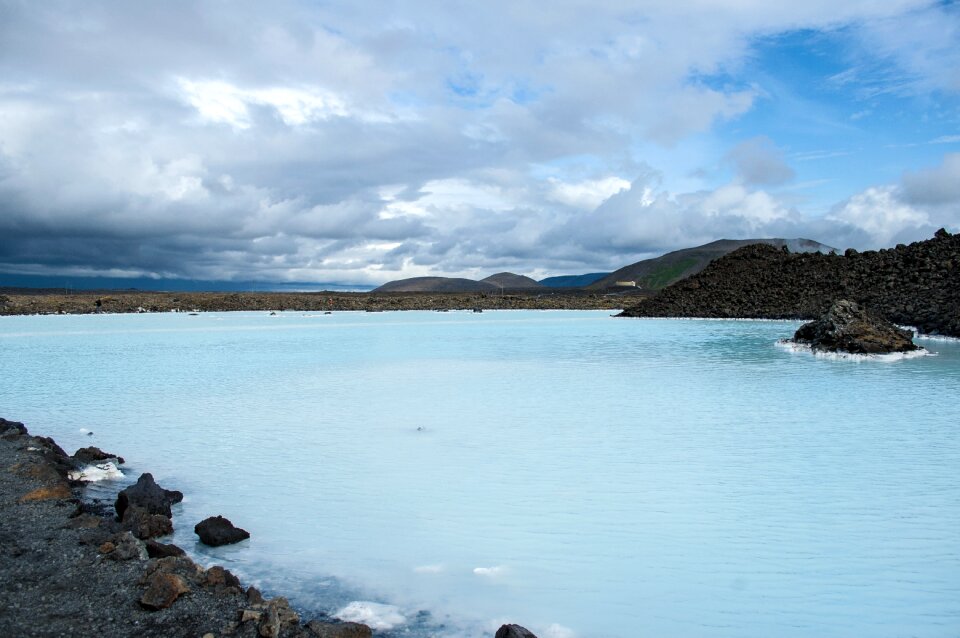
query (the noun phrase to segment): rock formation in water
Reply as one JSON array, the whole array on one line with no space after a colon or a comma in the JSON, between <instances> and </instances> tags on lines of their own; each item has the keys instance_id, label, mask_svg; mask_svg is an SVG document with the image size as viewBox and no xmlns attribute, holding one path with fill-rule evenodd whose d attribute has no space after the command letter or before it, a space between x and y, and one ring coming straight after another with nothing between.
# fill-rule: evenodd
<instances>
[{"instance_id":1,"label":"rock formation in water","mask_svg":"<svg viewBox=\"0 0 960 638\"><path fill-rule=\"evenodd\" d=\"M855 303L844 299L834 303L824 315L817 319L800 327L794 335L793 342L810 345L814 351L843 352L858 354L882 354L913 351L919 349L912 341L912 332L900 328L860 307Z\"/></svg>"},{"instance_id":2,"label":"rock formation in water","mask_svg":"<svg viewBox=\"0 0 960 638\"><path fill-rule=\"evenodd\" d=\"M522 626L514 624L505 624L500 627L495 634L495 638L537 638L534 634Z\"/></svg>"},{"instance_id":3,"label":"rock formation in water","mask_svg":"<svg viewBox=\"0 0 960 638\"><path fill-rule=\"evenodd\" d=\"M960 234L952 235L941 228L932 239L884 250L859 252L850 249L843 255L812 253L793 253L766 245L747 246L715 261L698 274L669 286L656 295L624 311L620 316L812 319L825 313L835 300L847 299L869 308L883 318L896 324L913 326L926 333L960 337Z\"/></svg>"},{"instance_id":4,"label":"rock formation in water","mask_svg":"<svg viewBox=\"0 0 960 638\"><path fill-rule=\"evenodd\" d=\"M209 546L219 546L237 543L250 537L249 532L240 528L234 526L230 520L219 515L215 517L210 517L202 521L195 526L195 532L199 537L201 542Z\"/></svg>"}]
</instances>

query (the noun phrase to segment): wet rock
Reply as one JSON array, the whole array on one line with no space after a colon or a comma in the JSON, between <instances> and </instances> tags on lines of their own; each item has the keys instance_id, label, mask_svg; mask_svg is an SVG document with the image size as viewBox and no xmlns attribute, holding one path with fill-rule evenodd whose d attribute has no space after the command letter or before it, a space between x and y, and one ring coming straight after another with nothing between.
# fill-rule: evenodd
<instances>
[{"instance_id":1,"label":"wet rock","mask_svg":"<svg viewBox=\"0 0 960 638\"><path fill-rule=\"evenodd\" d=\"M103 451L97 447L91 446L84 448L78 449L72 457L77 463L84 464L95 464L103 461L116 460L118 464L124 464L124 458Z\"/></svg>"},{"instance_id":2,"label":"wet rock","mask_svg":"<svg viewBox=\"0 0 960 638\"><path fill-rule=\"evenodd\" d=\"M919 348L912 342L912 333L897 327L884 319L869 312L855 303L847 300L841 300L834 303L822 317L800 327L794 335L794 342L810 345L815 351L842 352L861 354L881 354L912 351Z\"/></svg>"},{"instance_id":3,"label":"wet rock","mask_svg":"<svg viewBox=\"0 0 960 638\"><path fill-rule=\"evenodd\" d=\"M144 473L139 478L136 484L126 488L119 493L115 505L118 516L122 521L126 510L130 505L142 508L153 514L162 514L168 518L172 517L171 504L182 502L183 494L178 491L165 489L156 484L150 473Z\"/></svg>"},{"instance_id":4,"label":"wet rock","mask_svg":"<svg viewBox=\"0 0 960 638\"><path fill-rule=\"evenodd\" d=\"M157 572L150 579L148 587L139 601L141 606L149 610L157 610L169 608L182 594L188 593L190 589L186 581L178 575L164 572Z\"/></svg>"},{"instance_id":5,"label":"wet rock","mask_svg":"<svg viewBox=\"0 0 960 638\"><path fill-rule=\"evenodd\" d=\"M174 544L166 544L158 542L154 540L146 540L145 545L149 558L160 558L186 556L184 550Z\"/></svg>"},{"instance_id":6,"label":"wet rock","mask_svg":"<svg viewBox=\"0 0 960 638\"><path fill-rule=\"evenodd\" d=\"M215 517L210 517L199 523L195 527L195 532L200 538L201 542L209 546L219 546L236 543L251 537L248 531L236 527L227 519L219 515Z\"/></svg>"},{"instance_id":7,"label":"wet rock","mask_svg":"<svg viewBox=\"0 0 960 638\"><path fill-rule=\"evenodd\" d=\"M534 634L525 628L515 624L505 624L500 627L495 634L495 638L537 638Z\"/></svg>"},{"instance_id":8,"label":"wet rock","mask_svg":"<svg viewBox=\"0 0 960 638\"><path fill-rule=\"evenodd\" d=\"M162 514L153 514L145 509L138 506L126 508L122 522L123 529L130 531L136 538L144 540L172 534L174 530L172 520Z\"/></svg>"},{"instance_id":9,"label":"wet rock","mask_svg":"<svg viewBox=\"0 0 960 638\"><path fill-rule=\"evenodd\" d=\"M306 624L306 628L315 636L319 638L369 638L373 635L371 628L364 624L352 622L328 622L317 620L312 620Z\"/></svg>"}]
</instances>

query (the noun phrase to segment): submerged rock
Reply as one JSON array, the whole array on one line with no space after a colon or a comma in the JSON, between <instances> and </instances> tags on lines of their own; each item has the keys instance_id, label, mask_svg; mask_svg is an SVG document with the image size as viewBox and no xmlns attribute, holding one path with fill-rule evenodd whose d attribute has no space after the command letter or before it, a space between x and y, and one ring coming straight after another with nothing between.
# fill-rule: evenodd
<instances>
[{"instance_id":1,"label":"submerged rock","mask_svg":"<svg viewBox=\"0 0 960 638\"><path fill-rule=\"evenodd\" d=\"M118 517L123 520L126 509L131 506L140 507L152 514L160 514L172 519L171 505L183 501L183 494L178 491L165 489L156 484L150 473L144 473L139 478L136 484L126 488L119 493L115 505Z\"/></svg>"},{"instance_id":2,"label":"submerged rock","mask_svg":"<svg viewBox=\"0 0 960 638\"><path fill-rule=\"evenodd\" d=\"M202 543L211 546L219 546L236 543L251 537L248 531L236 527L227 519L219 515L215 517L210 517L199 523L195 527L195 533L199 536Z\"/></svg>"},{"instance_id":3,"label":"submerged rock","mask_svg":"<svg viewBox=\"0 0 960 638\"><path fill-rule=\"evenodd\" d=\"M495 635L495 638L537 638L534 634L522 626L514 624L505 624L498 629Z\"/></svg>"},{"instance_id":4,"label":"submerged rock","mask_svg":"<svg viewBox=\"0 0 960 638\"><path fill-rule=\"evenodd\" d=\"M796 332L793 340L798 343L809 344L815 351L844 352L858 354L882 354L913 351L919 349L912 341L912 332L897 327L884 319L869 312L852 301L840 300L833 303L825 314L815 321L803 325Z\"/></svg>"}]
</instances>

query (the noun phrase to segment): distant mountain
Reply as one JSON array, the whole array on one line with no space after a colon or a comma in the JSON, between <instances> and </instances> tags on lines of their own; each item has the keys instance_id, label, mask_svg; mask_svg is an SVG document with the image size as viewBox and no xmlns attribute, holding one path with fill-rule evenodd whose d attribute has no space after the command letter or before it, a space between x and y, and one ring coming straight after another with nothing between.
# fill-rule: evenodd
<instances>
[{"instance_id":1,"label":"distant mountain","mask_svg":"<svg viewBox=\"0 0 960 638\"><path fill-rule=\"evenodd\" d=\"M550 277L540 280L539 283L544 286L554 288L577 287L584 287L598 280L611 274L607 272L601 273L594 273L579 275L566 275Z\"/></svg>"},{"instance_id":2,"label":"distant mountain","mask_svg":"<svg viewBox=\"0 0 960 638\"><path fill-rule=\"evenodd\" d=\"M638 288L649 290L658 290L701 271L712 261L742 247L753 244L765 244L780 248L785 246L793 253L802 253L817 252L824 253L837 252L834 248L809 239L758 238L754 239L733 240L723 239L700 246L674 251L653 259L643 260L624 267L594 282L588 288L595 289L603 289L616 286L617 282L634 282Z\"/></svg>"},{"instance_id":3,"label":"distant mountain","mask_svg":"<svg viewBox=\"0 0 960 638\"><path fill-rule=\"evenodd\" d=\"M389 282L373 290L374 293L397 292L499 292L500 288L491 283L462 278L436 277L413 277Z\"/></svg>"},{"instance_id":4,"label":"distant mountain","mask_svg":"<svg viewBox=\"0 0 960 638\"><path fill-rule=\"evenodd\" d=\"M520 290L542 288L542 284L529 277L507 272L502 272L480 280L483 283L489 283L498 287L498 289L509 290Z\"/></svg>"}]
</instances>

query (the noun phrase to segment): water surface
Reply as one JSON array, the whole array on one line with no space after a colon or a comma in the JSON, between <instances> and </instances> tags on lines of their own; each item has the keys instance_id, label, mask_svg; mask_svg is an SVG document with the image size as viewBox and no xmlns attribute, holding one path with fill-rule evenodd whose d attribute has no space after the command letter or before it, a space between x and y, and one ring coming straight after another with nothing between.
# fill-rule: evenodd
<instances>
[{"instance_id":1,"label":"water surface","mask_svg":"<svg viewBox=\"0 0 960 638\"><path fill-rule=\"evenodd\" d=\"M57 439L68 451L91 443L126 456L128 477L150 470L162 485L188 495L176 513L176 541L204 560L223 562L242 577L308 611L340 609L357 600L396 606L364 606L397 636L489 636L502 621L522 623L542 637L627 638L650 636L958 636L960 630L960 344L924 340L935 356L892 362L821 359L775 346L798 323L611 319L606 312L529 312L465 313L249 313L12 317L0 318L0 414ZM196 545L193 524L219 513L252 532L251 542L214 550Z\"/></svg>"}]
</instances>

